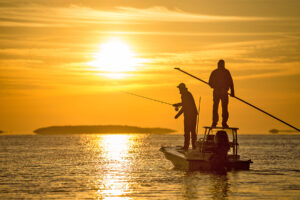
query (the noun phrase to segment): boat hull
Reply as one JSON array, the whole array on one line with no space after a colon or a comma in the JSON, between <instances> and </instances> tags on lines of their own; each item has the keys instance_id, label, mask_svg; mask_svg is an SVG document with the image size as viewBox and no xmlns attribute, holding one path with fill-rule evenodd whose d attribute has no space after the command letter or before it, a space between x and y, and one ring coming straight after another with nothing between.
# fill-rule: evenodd
<instances>
[{"instance_id":1,"label":"boat hull","mask_svg":"<svg viewBox=\"0 0 300 200\"><path fill-rule=\"evenodd\" d=\"M208 171L216 171L243 170L249 170L250 166L251 160L231 160L221 161L215 157L215 154L211 153L200 153L199 151L195 150L190 150L187 152L182 151L177 147L163 147L159 150L162 151L167 159L171 161L175 168L191 171L199 170Z\"/></svg>"}]
</instances>

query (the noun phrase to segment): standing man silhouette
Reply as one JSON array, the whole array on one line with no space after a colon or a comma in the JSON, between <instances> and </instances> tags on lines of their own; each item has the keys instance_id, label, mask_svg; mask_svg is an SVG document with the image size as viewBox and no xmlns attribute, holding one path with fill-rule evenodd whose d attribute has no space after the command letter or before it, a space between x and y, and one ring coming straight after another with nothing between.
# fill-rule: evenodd
<instances>
[{"instance_id":1,"label":"standing man silhouette","mask_svg":"<svg viewBox=\"0 0 300 200\"><path fill-rule=\"evenodd\" d=\"M178 87L181 95L182 102L172 105L177 109L180 105L181 107L180 111L176 114L175 119L177 119L183 112L184 116L184 145L183 150L187 151L189 147L190 139L190 134L191 132L192 144L192 148L195 149L196 147L196 142L197 138L196 131L197 111L197 110L194 99L191 93L189 92L184 83L180 83L177 87Z\"/></svg>"},{"instance_id":2,"label":"standing man silhouette","mask_svg":"<svg viewBox=\"0 0 300 200\"><path fill-rule=\"evenodd\" d=\"M232 78L230 73L229 70L225 69L225 61L223 60L219 60L218 64L218 68L211 73L209 80L209 84L213 89L213 120L212 127L216 127L219 120L218 111L219 102L221 101L222 105L222 124L223 128L227 128L229 127L227 123L229 115L228 110L228 101L229 103L228 95L228 91L230 88L231 92L230 94L233 98L235 95L234 90L234 86Z\"/></svg>"}]
</instances>

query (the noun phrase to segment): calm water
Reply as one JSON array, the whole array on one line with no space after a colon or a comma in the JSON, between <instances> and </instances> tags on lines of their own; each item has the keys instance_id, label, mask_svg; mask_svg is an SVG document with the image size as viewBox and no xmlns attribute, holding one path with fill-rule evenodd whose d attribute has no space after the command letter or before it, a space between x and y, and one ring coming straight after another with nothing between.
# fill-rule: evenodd
<instances>
[{"instance_id":1,"label":"calm water","mask_svg":"<svg viewBox=\"0 0 300 200\"><path fill-rule=\"evenodd\" d=\"M250 158L254 161L250 171L243 171L229 172L224 175L200 172L187 172L173 169L172 165L159 150L162 144L182 145L183 141L183 135L133 135L69 135L46 136L34 135L12 136L0 136L0 199L132 199L261 199L300 199L300 135L240 135L240 154L245 158Z\"/></svg>"}]
</instances>

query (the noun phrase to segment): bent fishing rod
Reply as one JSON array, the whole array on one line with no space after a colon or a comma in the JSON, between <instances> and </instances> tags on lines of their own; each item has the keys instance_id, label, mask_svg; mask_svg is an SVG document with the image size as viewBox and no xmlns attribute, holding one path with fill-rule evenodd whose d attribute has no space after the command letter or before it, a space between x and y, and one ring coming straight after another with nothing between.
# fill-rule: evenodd
<instances>
[{"instance_id":1,"label":"bent fishing rod","mask_svg":"<svg viewBox=\"0 0 300 200\"><path fill-rule=\"evenodd\" d=\"M127 94L128 94L142 98L150 100L155 101L160 103L169 105L174 106L173 104L159 100L151 98L136 94L128 92L122 91Z\"/></svg>"},{"instance_id":2,"label":"bent fishing rod","mask_svg":"<svg viewBox=\"0 0 300 200\"><path fill-rule=\"evenodd\" d=\"M261 109L246 101L236 96L233 96L229 95L232 97L252 107L275 119L296 130L299 132L300 132L300 129L299 129L292 125L282 120L267 112ZM209 83L189 73L179 68L174 68L174 69L186 74L208 85L209 85Z\"/></svg>"}]
</instances>

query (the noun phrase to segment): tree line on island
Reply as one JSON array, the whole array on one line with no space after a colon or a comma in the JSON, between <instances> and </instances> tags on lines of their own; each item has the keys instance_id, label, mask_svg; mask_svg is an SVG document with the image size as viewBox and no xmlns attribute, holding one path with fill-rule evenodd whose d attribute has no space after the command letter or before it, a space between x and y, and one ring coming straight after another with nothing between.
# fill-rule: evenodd
<instances>
[{"instance_id":1,"label":"tree line on island","mask_svg":"<svg viewBox=\"0 0 300 200\"><path fill-rule=\"evenodd\" d=\"M80 125L78 126L53 126L45 127L34 130L34 133L39 134L86 134L109 133L109 134L116 133L114 134L121 133L145 133L156 134L171 133L176 131L171 129L165 128L144 128L135 126L119 125Z\"/></svg>"}]
</instances>

